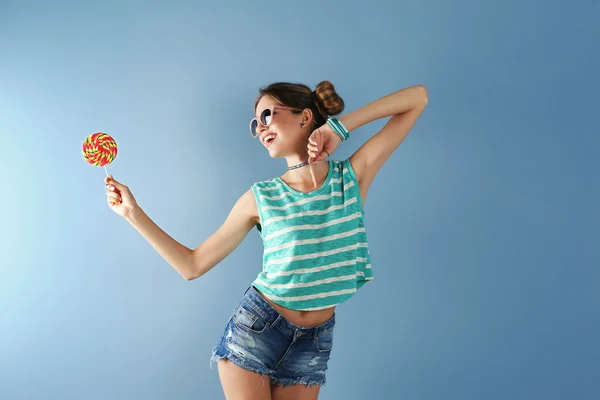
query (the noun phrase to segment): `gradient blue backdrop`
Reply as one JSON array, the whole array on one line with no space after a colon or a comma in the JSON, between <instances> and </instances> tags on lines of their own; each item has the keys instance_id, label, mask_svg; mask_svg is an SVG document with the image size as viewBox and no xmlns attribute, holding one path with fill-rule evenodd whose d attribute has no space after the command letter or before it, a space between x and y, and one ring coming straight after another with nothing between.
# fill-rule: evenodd
<instances>
[{"instance_id":1,"label":"gradient blue backdrop","mask_svg":"<svg viewBox=\"0 0 600 400\"><path fill-rule=\"evenodd\" d=\"M0 199L0 399L222 399L217 370L208 368L211 350L240 297L261 267L261 241L255 229L232 255L202 278L188 283L166 264L136 231L106 206L103 169L87 165L80 152L84 138L95 131L106 131L117 139L120 153L108 170L130 187L142 207L169 234L191 248L199 244L221 225L235 201L253 182L284 173L284 161L272 160L247 129L258 87L279 79L315 84L324 78L333 81L350 111L391 92L417 83L426 85L431 103L419 122L375 180L365 206L375 280L338 309L336 340L322 399L590 399L599 397L600 361L600 274L598 93L600 89L600 3L580 0L565 6L558 1L451 2L438 0L346 2L340 1L117 2L0 1L0 132L2 188ZM334 156L345 159L386 121L379 121L357 130Z\"/></svg>"}]
</instances>

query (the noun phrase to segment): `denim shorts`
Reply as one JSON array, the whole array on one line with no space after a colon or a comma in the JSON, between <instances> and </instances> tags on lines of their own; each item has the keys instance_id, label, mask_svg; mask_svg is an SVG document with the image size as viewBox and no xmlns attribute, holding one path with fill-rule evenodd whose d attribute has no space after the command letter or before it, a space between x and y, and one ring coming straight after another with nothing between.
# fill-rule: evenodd
<instances>
[{"instance_id":1,"label":"denim shorts","mask_svg":"<svg viewBox=\"0 0 600 400\"><path fill-rule=\"evenodd\" d=\"M295 325L288 321L271 306L258 292L256 288L250 286L237 306L212 353L210 364L221 359L226 359L242 368L264 375L268 375L272 383L283 386L302 384L308 386L325 385L326 381L325 375L333 343L333 332L335 324L335 313L329 320L318 326L308 328Z\"/></svg>"}]
</instances>

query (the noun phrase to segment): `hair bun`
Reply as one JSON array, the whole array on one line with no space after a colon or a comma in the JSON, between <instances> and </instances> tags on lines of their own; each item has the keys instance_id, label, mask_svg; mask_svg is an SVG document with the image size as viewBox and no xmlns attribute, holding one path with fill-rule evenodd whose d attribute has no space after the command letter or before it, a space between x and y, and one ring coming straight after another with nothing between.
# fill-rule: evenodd
<instances>
[{"instance_id":1,"label":"hair bun","mask_svg":"<svg viewBox=\"0 0 600 400\"><path fill-rule=\"evenodd\" d=\"M333 85L330 81L321 81L316 87L314 93L318 103L318 107L326 111L327 115L335 115L339 114L343 111L344 107L344 102L342 98L337 94Z\"/></svg>"}]
</instances>

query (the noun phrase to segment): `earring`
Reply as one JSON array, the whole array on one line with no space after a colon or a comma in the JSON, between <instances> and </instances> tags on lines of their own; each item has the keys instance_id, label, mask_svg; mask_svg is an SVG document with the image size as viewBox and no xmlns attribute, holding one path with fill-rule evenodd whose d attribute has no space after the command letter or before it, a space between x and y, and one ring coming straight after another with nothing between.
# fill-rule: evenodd
<instances>
[{"instance_id":1,"label":"earring","mask_svg":"<svg viewBox=\"0 0 600 400\"><path fill-rule=\"evenodd\" d=\"M303 122L301 122L300 126L303 127L304 127L305 123Z\"/></svg>"}]
</instances>

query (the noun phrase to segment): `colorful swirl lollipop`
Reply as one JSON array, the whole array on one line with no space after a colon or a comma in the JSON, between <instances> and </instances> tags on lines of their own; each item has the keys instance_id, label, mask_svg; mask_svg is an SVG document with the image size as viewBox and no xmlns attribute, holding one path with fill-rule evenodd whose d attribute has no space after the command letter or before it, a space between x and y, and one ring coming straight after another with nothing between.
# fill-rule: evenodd
<instances>
[{"instance_id":1,"label":"colorful swirl lollipop","mask_svg":"<svg viewBox=\"0 0 600 400\"><path fill-rule=\"evenodd\" d=\"M98 132L87 137L83 144L82 153L87 162L95 166L100 166L106 169L106 165L110 164L117 156L117 145L114 139L106 133Z\"/></svg>"}]
</instances>

